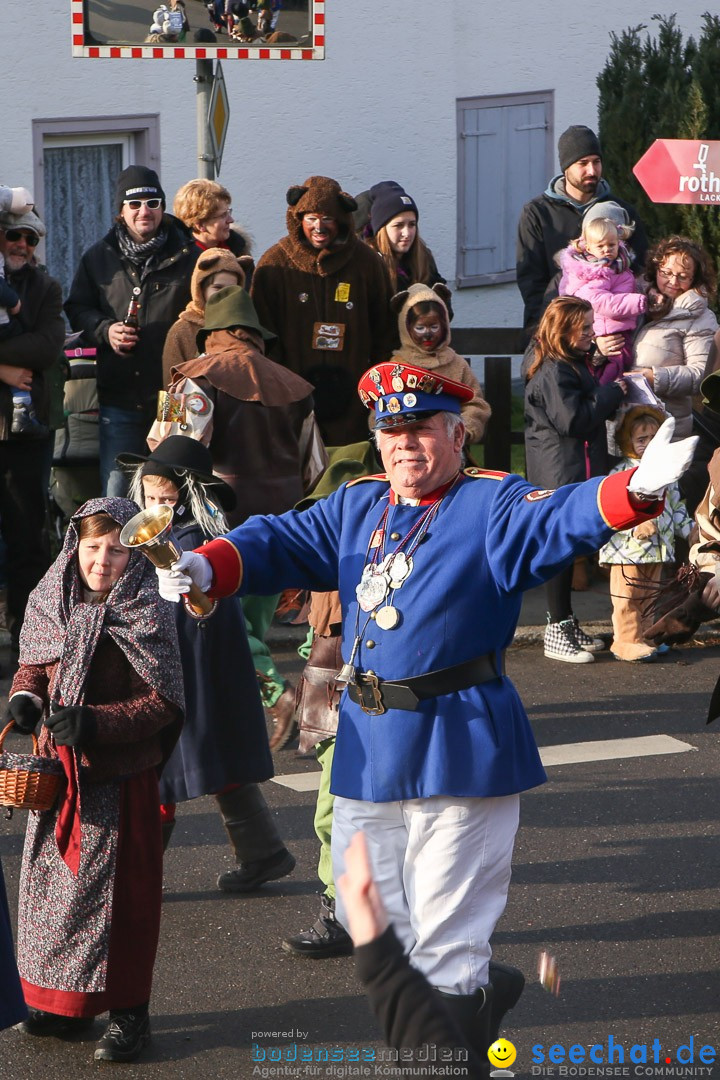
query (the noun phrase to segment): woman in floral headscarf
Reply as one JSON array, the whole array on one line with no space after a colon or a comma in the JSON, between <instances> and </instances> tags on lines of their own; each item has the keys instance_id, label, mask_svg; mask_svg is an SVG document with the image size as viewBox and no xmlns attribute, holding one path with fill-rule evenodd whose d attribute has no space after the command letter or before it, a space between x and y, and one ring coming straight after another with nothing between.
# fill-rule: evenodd
<instances>
[{"instance_id":1,"label":"woman in floral headscarf","mask_svg":"<svg viewBox=\"0 0 720 1080\"><path fill-rule=\"evenodd\" d=\"M162 879L162 852L157 777L180 732L183 706L182 677L173 615L158 595L153 567L138 550L130 551L119 543L120 530L138 510L128 499L106 498L88 501L72 519L60 555L30 597L20 640L20 666L11 688L10 711L18 727L29 732L42 720L38 752L61 762L67 783L54 809L29 816L21 874L18 935L18 965L30 1017L20 1026L27 1034L65 1036L90 1027L95 1016L110 1010L109 1025L95 1052L95 1060L132 1061L150 1039L148 1005L159 932Z\"/></svg>"}]
</instances>

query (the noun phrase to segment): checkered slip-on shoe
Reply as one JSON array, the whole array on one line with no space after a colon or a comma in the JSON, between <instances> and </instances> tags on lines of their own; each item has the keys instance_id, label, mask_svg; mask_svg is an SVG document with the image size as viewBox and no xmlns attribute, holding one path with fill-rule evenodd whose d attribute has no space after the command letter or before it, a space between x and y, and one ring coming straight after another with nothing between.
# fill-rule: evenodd
<instances>
[{"instance_id":1,"label":"checkered slip-on shoe","mask_svg":"<svg viewBox=\"0 0 720 1080\"><path fill-rule=\"evenodd\" d=\"M573 619L569 618L563 621L547 624L544 637L544 655L548 658L570 663L579 664L594 662L594 657L592 653L580 647L575 638L575 629Z\"/></svg>"}]
</instances>

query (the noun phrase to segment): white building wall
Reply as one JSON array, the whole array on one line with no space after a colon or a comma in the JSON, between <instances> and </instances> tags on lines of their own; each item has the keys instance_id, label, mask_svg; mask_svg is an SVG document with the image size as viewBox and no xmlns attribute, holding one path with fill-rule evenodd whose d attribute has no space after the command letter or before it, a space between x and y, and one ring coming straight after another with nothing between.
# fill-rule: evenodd
<instances>
[{"instance_id":1,"label":"white building wall","mask_svg":"<svg viewBox=\"0 0 720 1080\"><path fill-rule=\"evenodd\" d=\"M684 32L698 34L707 0L686 0L681 6L660 0L606 0L590 10L575 0L555 0L551 7L532 0L511 0L491 4L477 0L326 0L327 59L321 62L227 61L222 63L232 109L220 180L232 191L236 216L253 233L257 256L284 233L285 190L314 172L334 176L353 194L384 178L404 183L419 204L421 232L432 248L441 271L452 285L455 273L456 215L456 98L553 89L555 96L555 136L571 123L597 124L596 76L607 56L611 33L649 20L658 9L680 10L677 20ZM29 37L27 4L3 2L0 20L3 41L19 47L4 49L1 83L5 102L0 182L33 186L35 177L31 133L31 119L157 112L161 114L161 178L169 198L185 180L197 175L194 61L73 59L70 55L69 0L46 0ZM515 284L459 290L454 301L457 325L520 325L522 309ZM204 7L198 0L186 0L192 27L208 25Z\"/></svg>"}]
</instances>

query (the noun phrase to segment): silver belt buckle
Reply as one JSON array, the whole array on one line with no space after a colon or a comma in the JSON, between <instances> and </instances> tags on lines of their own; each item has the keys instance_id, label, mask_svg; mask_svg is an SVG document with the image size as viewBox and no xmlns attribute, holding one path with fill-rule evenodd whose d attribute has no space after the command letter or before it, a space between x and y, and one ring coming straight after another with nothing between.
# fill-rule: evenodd
<instances>
[{"instance_id":1,"label":"silver belt buckle","mask_svg":"<svg viewBox=\"0 0 720 1080\"><path fill-rule=\"evenodd\" d=\"M356 682L360 699L359 703L363 712L369 715L381 715L387 711L383 701L379 678L373 671L357 673Z\"/></svg>"}]
</instances>

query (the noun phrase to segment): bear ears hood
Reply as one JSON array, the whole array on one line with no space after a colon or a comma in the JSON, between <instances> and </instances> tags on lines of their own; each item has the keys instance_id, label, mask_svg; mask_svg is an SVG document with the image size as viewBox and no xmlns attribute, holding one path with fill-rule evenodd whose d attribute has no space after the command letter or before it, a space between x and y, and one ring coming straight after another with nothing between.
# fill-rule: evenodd
<instances>
[{"instance_id":1,"label":"bear ears hood","mask_svg":"<svg viewBox=\"0 0 720 1080\"><path fill-rule=\"evenodd\" d=\"M330 178L322 176L311 176L302 185L290 187L286 196L288 207L286 217L288 233L293 240L301 243L302 237L301 217L307 213L312 213L332 217L339 223L341 236L353 232L353 213L357 208L356 200L349 194L341 189L338 182Z\"/></svg>"},{"instance_id":2,"label":"bear ears hood","mask_svg":"<svg viewBox=\"0 0 720 1080\"><path fill-rule=\"evenodd\" d=\"M415 345L410 336L408 328L408 318L411 311L418 303L433 302L440 305L444 312L446 331L442 341L435 352L447 347L450 341L450 319L447 304L452 294L444 283L436 283L432 288L422 283L412 284L408 289L394 295L390 301L391 310L398 315L398 331L403 349L409 349L417 351L420 355L427 355Z\"/></svg>"}]
</instances>

